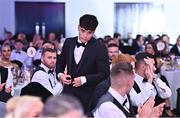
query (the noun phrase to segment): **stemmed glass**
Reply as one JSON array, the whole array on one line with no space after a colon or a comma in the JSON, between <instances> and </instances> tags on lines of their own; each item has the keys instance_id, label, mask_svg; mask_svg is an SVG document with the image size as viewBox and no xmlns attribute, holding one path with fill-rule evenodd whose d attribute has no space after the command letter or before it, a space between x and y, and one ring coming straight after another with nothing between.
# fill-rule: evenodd
<instances>
[{"instance_id":1,"label":"stemmed glass","mask_svg":"<svg viewBox=\"0 0 180 118\"><path fill-rule=\"evenodd\" d=\"M16 86L18 82L18 69L17 69L14 67L12 67L11 70L13 77L13 82L14 86Z\"/></svg>"}]
</instances>

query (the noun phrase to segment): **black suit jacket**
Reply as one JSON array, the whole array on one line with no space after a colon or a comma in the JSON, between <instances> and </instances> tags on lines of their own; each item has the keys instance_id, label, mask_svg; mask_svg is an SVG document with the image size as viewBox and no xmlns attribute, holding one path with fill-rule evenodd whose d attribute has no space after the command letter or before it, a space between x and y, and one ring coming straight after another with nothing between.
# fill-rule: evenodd
<instances>
[{"instance_id":1,"label":"black suit jacket","mask_svg":"<svg viewBox=\"0 0 180 118\"><path fill-rule=\"evenodd\" d=\"M96 106L99 100L108 90L111 84L110 79L111 78L107 79L97 85L94 91L90 102L88 106L88 113L90 113Z\"/></svg>"},{"instance_id":2,"label":"black suit jacket","mask_svg":"<svg viewBox=\"0 0 180 118\"><path fill-rule=\"evenodd\" d=\"M5 83L7 79L8 75L8 69L1 66L0 67L1 80L1 83Z\"/></svg>"},{"instance_id":3,"label":"black suit jacket","mask_svg":"<svg viewBox=\"0 0 180 118\"><path fill-rule=\"evenodd\" d=\"M1 84L4 83L6 83L8 76L8 69L4 67L0 66L0 70L1 80ZM6 93L5 90L5 86L1 92L0 90L0 101L5 102L7 102L9 98L11 98L12 97L10 93Z\"/></svg>"},{"instance_id":4,"label":"black suit jacket","mask_svg":"<svg viewBox=\"0 0 180 118\"><path fill-rule=\"evenodd\" d=\"M177 45L174 45L170 51L170 53L177 55L175 56L180 56L180 53L178 49Z\"/></svg>"},{"instance_id":5,"label":"black suit jacket","mask_svg":"<svg viewBox=\"0 0 180 118\"><path fill-rule=\"evenodd\" d=\"M85 48L82 56L77 68L76 73L73 73L72 69L74 57L74 51L78 37L72 37L74 38L70 38L66 39L66 40L63 47L61 55L57 61L57 65L56 68L57 74L59 73L63 73L65 69L65 68L67 64L67 74L71 75L73 79L74 78L76 77L85 76L87 80L87 82L86 83L79 87L74 87L71 85L65 85L64 88L64 93L69 93L75 96L80 99L80 100L83 104L83 106L89 102L91 95L97 84L108 78L110 71L109 63L109 59L108 55L107 50L104 44L100 42L93 38L88 42Z\"/></svg>"}]
</instances>

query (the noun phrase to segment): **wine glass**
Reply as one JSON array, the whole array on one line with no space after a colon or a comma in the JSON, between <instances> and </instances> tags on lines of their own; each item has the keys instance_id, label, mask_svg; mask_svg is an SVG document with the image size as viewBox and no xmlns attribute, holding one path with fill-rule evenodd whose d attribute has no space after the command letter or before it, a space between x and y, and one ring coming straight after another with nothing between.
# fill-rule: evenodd
<instances>
[{"instance_id":1,"label":"wine glass","mask_svg":"<svg viewBox=\"0 0 180 118\"><path fill-rule=\"evenodd\" d=\"M16 86L18 81L17 80L18 76L17 78L18 74L17 69L14 67L12 67L11 70L11 72L13 76L13 82L14 86Z\"/></svg>"}]
</instances>

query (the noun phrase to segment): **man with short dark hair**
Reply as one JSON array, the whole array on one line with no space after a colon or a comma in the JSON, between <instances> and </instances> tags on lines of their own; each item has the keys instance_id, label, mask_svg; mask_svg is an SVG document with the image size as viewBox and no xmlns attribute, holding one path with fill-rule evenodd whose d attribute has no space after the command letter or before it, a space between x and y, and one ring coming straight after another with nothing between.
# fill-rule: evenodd
<instances>
[{"instance_id":1,"label":"man with short dark hair","mask_svg":"<svg viewBox=\"0 0 180 118\"><path fill-rule=\"evenodd\" d=\"M115 32L113 36L113 38L118 46L120 51L123 52L124 50L123 51L124 46L123 41L121 38L122 38L120 33L116 32Z\"/></svg>"},{"instance_id":2,"label":"man with short dark hair","mask_svg":"<svg viewBox=\"0 0 180 118\"><path fill-rule=\"evenodd\" d=\"M96 86L97 85L104 80L108 78L109 74L109 68L108 55L107 50L104 44L96 40L93 36L98 25L98 21L96 17L94 15L86 14L79 19L79 23L78 27L79 35L78 37L68 38L65 42L62 49L61 55L59 59L56 68L57 66L57 72L59 79L63 82L64 86L64 90L63 92L67 94L70 94L78 98L81 102L85 110L86 111L93 92ZM67 73L64 73L65 69L66 66L67 68Z\"/></svg>"},{"instance_id":3,"label":"man with short dark hair","mask_svg":"<svg viewBox=\"0 0 180 118\"><path fill-rule=\"evenodd\" d=\"M107 47L109 59L110 64L111 63L113 58L116 56L118 56L119 52L120 52L119 49L118 45L113 43L111 45L110 43Z\"/></svg>"}]
</instances>

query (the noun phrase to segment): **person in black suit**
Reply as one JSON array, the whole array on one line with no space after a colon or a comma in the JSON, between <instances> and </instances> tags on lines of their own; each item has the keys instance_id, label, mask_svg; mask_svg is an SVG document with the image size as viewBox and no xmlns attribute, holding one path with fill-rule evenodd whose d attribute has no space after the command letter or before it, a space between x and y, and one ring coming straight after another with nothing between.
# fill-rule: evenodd
<instances>
[{"instance_id":1,"label":"person in black suit","mask_svg":"<svg viewBox=\"0 0 180 118\"><path fill-rule=\"evenodd\" d=\"M176 44L171 48L170 53L176 55L176 56L180 56L180 36L178 36Z\"/></svg>"},{"instance_id":2,"label":"person in black suit","mask_svg":"<svg viewBox=\"0 0 180 118\"><path fill-rule=\"evenodd\" d=\"M64 88L63 93L69 94L74 96L78 98L82 104L86 113L88 105L88 104L91 98L91 96L96 86L97 85L108 78L110 72L109 61L107 50L104 44L100 42L93 37L95 31L98 24L98 22L97 18L93 15L85 14L80 18L78 27L79 35L78 37L68 38L66 40L63 46L61 55L57 62L56 69L57 67L57 72L58 76L63 83L64 84ZM66 67L67 67L67 73L64 72Z\"/></svg>"}]
</instances>

